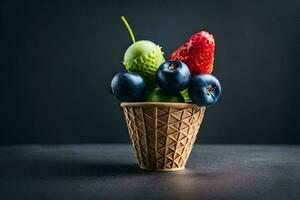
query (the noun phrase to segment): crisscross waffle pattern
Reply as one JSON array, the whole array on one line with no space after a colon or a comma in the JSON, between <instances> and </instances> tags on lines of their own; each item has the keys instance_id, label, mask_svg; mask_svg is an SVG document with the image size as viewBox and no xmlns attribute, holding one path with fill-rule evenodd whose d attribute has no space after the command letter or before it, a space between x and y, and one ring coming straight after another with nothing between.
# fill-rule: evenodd
<instances>
[{"instance_id":1,"label":"crisscross waffle pattern","mask_svg":"<svg viewBox=\"0 0 300 200\"><path fill-rule=\"evenodd\" d=\"M193 104L185 104L185 106L174 106L174 103L159 103L156 105L143 104L133 103L135 104L125 103L128 105L122 105L129 132L130 137L134 147L139 165L143 169L159 170L163 171L184 169L184 168L194 143L205 112L205 107L198 107Z\"/></svg>"}]
</instances>

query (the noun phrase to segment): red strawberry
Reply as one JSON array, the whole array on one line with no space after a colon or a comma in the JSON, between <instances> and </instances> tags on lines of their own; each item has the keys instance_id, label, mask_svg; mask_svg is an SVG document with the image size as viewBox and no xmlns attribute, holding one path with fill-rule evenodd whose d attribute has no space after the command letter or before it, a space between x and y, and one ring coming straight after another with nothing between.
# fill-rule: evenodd
<instances>
[{"instance_id":1,"label":"red strawberry","mask_svg":"<svg viewBox=\"0 0 300 200\"><path fill-rule=\"evenodd\" d=\"M207 32L203 31L199 32L198 32L193 35L182 45L175 51L172 54L169 58L169 60L176 60L181 61L188 65L189 68L191 72L192 76L194 76L198 74L208 73L212 73L213 69L214 56L215 46L215 42L213 36Z\"/></svg>"}]
</instances>

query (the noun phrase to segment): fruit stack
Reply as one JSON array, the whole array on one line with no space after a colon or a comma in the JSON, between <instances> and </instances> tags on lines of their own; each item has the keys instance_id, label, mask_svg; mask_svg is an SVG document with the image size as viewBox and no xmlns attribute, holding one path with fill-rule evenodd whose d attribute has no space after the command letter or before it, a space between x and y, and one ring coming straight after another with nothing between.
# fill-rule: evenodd
<instances>
[{"instance_id":1,"label":"fruit stack","mask_svg":"<svg viewBox=\"0 0 300 200\"><path fill-rule=\"evenodd\" d=\"M213 36L207 32L203 31L194 34L165 60L160 46L150 41L146 40L135 41L134 35L126 19L122 16L121 18L129 31L133 44L129 46L125 53L123 62L127 72L118 73L113 78L111 84L111 89L113 96L121 102L123 109L129 132L136 154L139 165L142 169L160 171L172 171L184 169L196 137L204 115L205 108L216 103L221 93L221 87L217 78L212 75L214 58L215 44Z\"/></svg>"}]
</instances>

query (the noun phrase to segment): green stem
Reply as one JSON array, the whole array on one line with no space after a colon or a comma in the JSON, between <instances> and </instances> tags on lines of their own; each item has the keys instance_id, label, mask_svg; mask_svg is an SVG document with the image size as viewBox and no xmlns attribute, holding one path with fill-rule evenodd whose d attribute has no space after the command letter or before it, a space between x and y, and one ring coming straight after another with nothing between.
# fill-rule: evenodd
<instances>
[{"instance_id":1,"label":"green stem","mask_svg":"<svg viewBox=\"0 0 300 200\"><path fill-rule=\"evenodd\" d=\"M124 16L121 16L121 18L127 29L130 35L133 42L134 44L135 42L135 38L131 28L126 19Z\"/></svg>"}]
</instances>

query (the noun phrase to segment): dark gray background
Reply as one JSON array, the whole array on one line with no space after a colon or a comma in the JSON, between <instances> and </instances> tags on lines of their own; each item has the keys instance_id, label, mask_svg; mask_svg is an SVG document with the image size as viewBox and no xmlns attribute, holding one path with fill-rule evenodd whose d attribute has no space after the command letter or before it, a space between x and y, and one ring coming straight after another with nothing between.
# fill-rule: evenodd
<instances>
[{"instance_id":1,"label":"dark gray background","mask_svg":"<svg viewBox=\"0 0 300 200\"><path fill-rule=\"evenodd\" d=\"M297 59L299 52L299 13L299 1L244 1L164 1L160 0L142 1L135 0L119 1L114 0L106 1L31 1L30 2L9 0L0 2L0 53L0 144L25 143L86 143L129 142L127 130L119 104L109 94L110 81L113 75L124 68L121 63L124 52L130 43L130 38L120 19L120 15L125 15L132 26L137 39L148 39L160 44L167 56L194 32L201 30L206 30L214 34L216 42L215 68L214 73L222 83L223 93L218 105L208 108L198 139L199 143L300 143L298 118L300 97L299 92L299 63Z\"/></svg>"}]
</instances>

